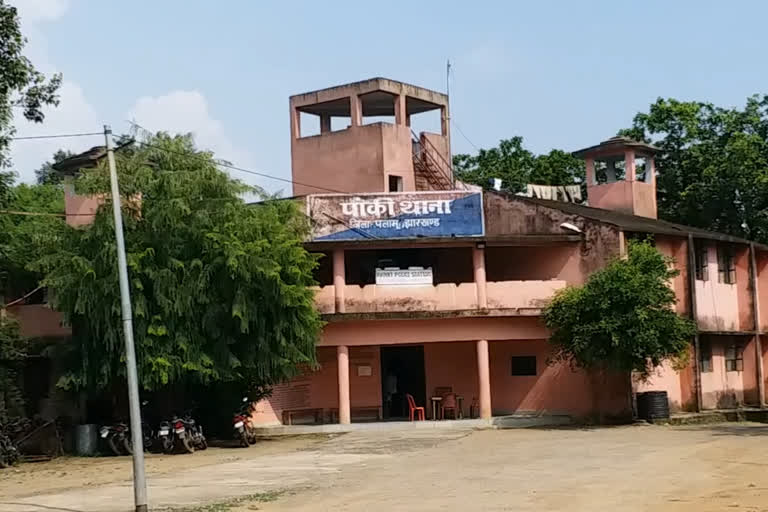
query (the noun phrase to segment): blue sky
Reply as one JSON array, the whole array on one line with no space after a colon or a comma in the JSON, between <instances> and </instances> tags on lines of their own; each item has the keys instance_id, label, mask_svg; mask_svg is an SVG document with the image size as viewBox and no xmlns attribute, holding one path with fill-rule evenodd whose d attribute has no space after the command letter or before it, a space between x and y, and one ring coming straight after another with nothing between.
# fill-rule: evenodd
<instances>
[{"instance_id":1,"label":"blue sky","mask_svg":"<svg viewBox=\"0 0 768 512\"><path fill-rule=\"evenodd\" d=\"M129 118L152 130L192 131L200 144L238 165L285 178L290 178L288 95L381 75L444 92L446 58L452 61L451 96L452 118L467 137L452 129L454 154L494 145L501 139L522 134L529 149L542 153L554 148L575 150L610 137L659 96L711 101L726 106L741 105L750 93L768 93L766 2L662 1L631 2L603 1L481 1L399 2L303 1L281 2L234 0L206 1L186 0L9 0L20 8L23 28L30 40L29 57L45 71L62 71L65 81L61 104L42 126L19 126L19 135L98 130L106 122L117 132L127 131ZM97 138L15 143L13 151L17 171L25 181L33 178L32 170L61 145L77 150L101 143ZM292 192L286 183L233 173L237 177L274 191Z\"/></svg>"}]
</instances>

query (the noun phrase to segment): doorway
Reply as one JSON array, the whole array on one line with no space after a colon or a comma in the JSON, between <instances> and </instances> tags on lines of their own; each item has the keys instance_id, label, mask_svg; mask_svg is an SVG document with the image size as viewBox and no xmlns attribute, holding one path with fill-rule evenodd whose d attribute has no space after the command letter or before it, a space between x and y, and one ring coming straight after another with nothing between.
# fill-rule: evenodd
<instances>
[{"instance_id":1,"label":"doorway","mask_svg":"<svg viewBox=\"0 0 768 512\"><path fill-rule=\"evenodd\" d=\"M382 384L383 415L384 419L402 419L408 417L408 405L405 394L411 394L414 398L417 405L426 407L426 388L423 345L416 346L384 346L380 348Z\"/></svg>"}]
</instances>

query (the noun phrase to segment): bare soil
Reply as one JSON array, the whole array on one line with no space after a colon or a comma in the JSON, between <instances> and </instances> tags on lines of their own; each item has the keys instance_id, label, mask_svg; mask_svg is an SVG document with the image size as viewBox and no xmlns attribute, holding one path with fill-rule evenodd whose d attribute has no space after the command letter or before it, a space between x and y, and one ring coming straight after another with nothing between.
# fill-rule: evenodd
<instances>
[{"instance_id":1,"label":"bare soil","mask_svg":"<svg viewBox=\"0 0 768 512\"><path fill-rule=\"evenodd\" d=\"M12 468L0 470L0 502L46 493L53 493L66 490L96 488L109 484L129 481L132 477L132 460L129 456L117 457L108 456L100 457L75 457L65 456L46 462L20 464ZM182 474L186 470L259 458L276 454L304 450L328 439L325 435L321 437L293 437L266 439L248 448L219 448L211 447L204 451L198 451L191 455L183 454L166 455L162 454L145 454L146 475L149 480L162 475Z\"/></svg>"},{"instance_id":2,"label":"bare soil","mask_svg":"<svg viewBox=\"0 0 768 512\"><path fill-rule=\"evenodd\" d=\"M328 439L289 439L265 442L250 449L214 449L189 456L147 457L152 510L174 509L195 512L363 511L367 512L402 511L590 511L718 512L726 510L768 512L768 424L728 424L688 427L637 426L608 428L465 431L429 429L398 431L360 431ZM127 512L132 510L129 458L117 459L63 459L43 464L26 465L8 472L0 472L0 512Z\"/></svg>"}]
</instances>

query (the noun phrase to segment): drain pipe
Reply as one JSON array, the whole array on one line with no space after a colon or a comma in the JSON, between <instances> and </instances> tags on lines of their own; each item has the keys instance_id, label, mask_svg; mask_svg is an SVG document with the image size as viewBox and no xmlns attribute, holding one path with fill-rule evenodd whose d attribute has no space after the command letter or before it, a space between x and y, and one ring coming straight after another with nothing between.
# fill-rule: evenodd
<instances>
[{"instance_id":1,"label":"drain pipe","mask_svg":"<svg viewBox=\"0 0 768 512\"><path fill-rule=\"evenodd\" d=\"M690 301L690 316L696 326L696 330L694 336L694 365L696 398L696 412L701 412L702 396L700 358L700 345L699 332L697 318L697 302L695 282L696 282L695 260L694 237L689 232L687 244L688 266L688 285Z\"/></svg>"}]
</instances>

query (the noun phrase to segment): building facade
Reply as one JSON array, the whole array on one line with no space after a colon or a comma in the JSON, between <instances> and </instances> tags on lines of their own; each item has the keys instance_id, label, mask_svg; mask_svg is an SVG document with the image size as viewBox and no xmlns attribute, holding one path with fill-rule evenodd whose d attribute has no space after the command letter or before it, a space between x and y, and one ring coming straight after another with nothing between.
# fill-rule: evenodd
<instances>
[{"instance_id":1,"label":"building facade","mask_svg":"<svg viewBox=\"0 0 768 512\"><path fill-rule=\"evenodd\" d=\"M654 147L618 137L574 153L586 162L588 206L478 190L456 181L451 172L448 98L436 92L379 78L290 97L291 141L295 189L314 227L306 248L324 254L317 272L316 304L327 323L317 346L318 367L287 383L276 386L272 397L257 404L255 417L260 424L357 421L406 417L405 393L432 415L431 398L449 390L460 396L463 415L485 417L525 413L567 415L576 418L629 417L632 391L667 390L672 410L695 410L763 404L764 390L762 337L768 306L768 247L725 235L657 220ZM691 366L677 371L668 364L658 369L649 382L636 382L628 375L594 375L559 364L549 364L548 332L541 320L542 309L558 289L580 284L612 258L622 255L630 238L652 234L656 248L673 259L681 274L670 284L678 295L677 311L696 320L700 332L692 344ZM412 113L440 110L442 133L413 133L409 127ZM309 116L319 116L320 132L302 136L301 122ZM391 122L366 124L366 116L388 116ZM331 129L342 118L343 130Z\"/></svg>"},{"instance_id":2,"label":"building facade","mask_svg":"<svg viewBox=\"0 0 768 512\"><path fill-rule=\"evenodd\" d=\"M588 206L487 191L458 182L452 175L448 99L444 94L387 79L377 78L290 97L291 149L294 189L313 225L306 249L323 254L317 271L316 304L326 323L317 345L318 367L275 387L271 397L258 403L253 417L261 425L376 420L406 417L408 394L432 416L432 398L450 390L458 396L461 415L485 418L524 413L570 416L574 418L627 418L631 413L631 391L667 390L672 410L700 410L765 404L765 333L768 323L768 247L745 240L657 220L654 147L618 137L574 153L586 161ZM699 331L692 343L691 365L678 371L666 363L646 382L636 382L628 375L592 374L549 362L548 332L541 320L542 309L559 289L584 283L591 274L625 252L628 239L652 235L656 248L673 259L681 274L670 283L678 298L677 311L696 320ZM20 304L9 311L20 318L25 335L68 337L57 313L39 304ZM100 202L66 191L66 210L72 225L86 224ZM415 133L411 127L412 115L439 112L439 133ZM319 130L306 129L315 122Z\"/></svg>"}]
</instances>

